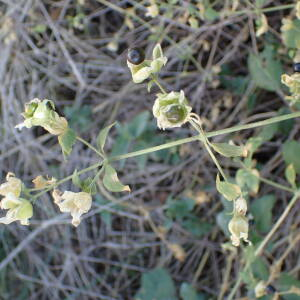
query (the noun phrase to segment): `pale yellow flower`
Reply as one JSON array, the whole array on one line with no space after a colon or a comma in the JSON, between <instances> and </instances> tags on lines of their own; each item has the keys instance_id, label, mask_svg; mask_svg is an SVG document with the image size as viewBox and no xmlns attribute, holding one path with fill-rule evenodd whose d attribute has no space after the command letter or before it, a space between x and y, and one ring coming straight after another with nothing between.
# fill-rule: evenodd
<instances>
[{"instance_id":1,"label":"pale yellow flower","mask_svg":"<svg viewBox=\"0 0 300 300\"><path fill-rule=\"evenodd\" d=\"M80 220L81 215L87 212L88 212L91 207L92 202L92 198L90 194L85 192L83 192L75 193L70 191L66 191L62 194L59 190L55 189L52 194L55 203L58 205L61 212L68 212L71 214L72 218L72 224L77 227L80 223L81 219Z\"/></svg>"},{"instance_id":2,"label":"pale yellow flower","mask_svg":"<svg viewBox=\"0 0 300 300\"><path fill-rule=\"evenodd\" d=\"M189 120L189 115L192 109L192 107L188 105L188 102L185 96L183 91L177 92L173 91L167 94L158 94L153 107L153 114L157 119L157 123L158 127L164 130L167 128L180 127Z\"/></svg>"},{"instance_id":3,"label":"pale yellow flower","mask_svg":"<svg viewBox=\"0 0 300 300\"><path fill-rule=\"evenodd\" d=\"M266 282L262 281L260 281L255 287L255 295L257 298L264 297L262 296L266 295Z\"/></svg>"},{"instance_id":4,"label":"pale yellow flower","mask_svg":"<svg viewBox=\"0 0 300 300\"><path fill-rule=\"evenodd\" d=\"M23 225L28 225L29 223L28 219L32 217L33 213L33 209L31 203L27 200L20 197L22 187L22 183L20 179L16 178L13 173L8 173L6 177L7 182L0 185L0 194L5 197L1 199L0 208L3 209L8 210L5 217L0 218L0 223L9 224L15 221L19 221Z\"/></svg>"},{"instance_id":5,"label":"pale yellow flower","mask_svg":"<svg viewBox=\"0 0 300 300\"><path fill-rule=\"evenodd\" d=\"M24 121L16 126L16 128L21 129L24 127L29 128L36 126L40 126L49 132L54 135L62 135L67 131L68 127L68 123L66 119L58 115L54 110L55 107L53 101L46 99L42 101L36 98L25 104L25 112L22 114L25 119Z\"/></svg>"},{"instance_id":6,"label":"pale yellow flower","mask_svg":"<svg viewBox=\"0 0 300 300\"><path fill-rule=\"evenodd\" d=\"M8 193L12 193L14 196L18 198L19 197L21 193L22 183L20 179L16 178L14 174L9 172L6 177L6 182L0 185L0 195L5 196L7 196Z\"/></svg>"},{"instance_id":7,"label":"pale yellow flower","mask_svg":"<svg viewBox=\"0 0 300 300\"><path fill-rule=\"evenodd\" d=\"M18 198L12 193L8 193L5 198L2 199L1 204L1 209L6 209L8 210L5 217L0 218L0 223L7 224L9 224L15 221L19 221L23 225L29 225L29 223L28 219L32 217L33 213L33 210L32 205L28 200L20 198Z\"/></svg>"},{"instance_id":8,"label":"pale yellow flower","mask_svg":"<svg viewBox=\"0 0 300 300\"><path fill-rule=\"evenodd\" d=\"M239 246L240 244L240 239L242 239L246 242L251 243L248 239L248 230L249 228L248 221L244 216L240 215L234 215L234 216L230 221L228 225L228 228L231 234L231 236L232 244L235 246Z\"/></svg>"},{"instance_id":9,"label":"pale yellow flower","mask_svg":"<svg viewBox=\"0 0 300 300\"><path fill-rule=\"evenodd\" d=\"M148 16L154 18L159 14L159 9L155 1L153 0L149 2L151 2L151 5L150 5L146 7L147 11L145 15L146 16Z\"/></svg>"}]
</instances>

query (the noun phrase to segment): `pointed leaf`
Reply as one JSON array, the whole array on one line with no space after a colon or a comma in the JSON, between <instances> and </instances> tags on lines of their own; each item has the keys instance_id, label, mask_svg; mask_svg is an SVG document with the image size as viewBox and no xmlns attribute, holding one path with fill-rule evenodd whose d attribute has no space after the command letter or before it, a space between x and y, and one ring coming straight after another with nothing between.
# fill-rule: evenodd
<instances>
[{"instance_id":1,"label":"pointed leaf","mask_svg":"<svg viewBox=\"0 0 300 300\"><path fill-rule=\"evenodd\" d=\"M76 140L76 135L75 131L70 128L68 128L64 134L58 136L58 141L61 147L63 154L65 157L69 155L71 153L73 145L75 144Z\"/></svg>"},{"instance_id":2,"label":"pointed leaf","mask_svg":"<svg viewBox=\"0 0 300 300\"><path fill-rule=\"evenodd\" d=\"M222 155L226 157L232 157L245 156L247 155L247 151L245 147L243 146L232 145L227 143L211 143L212 146L215 151Z\"/></svg>"},{"instance_id":3,"label":"pointed leaf","mask_svg":"<svg viewBox=\"0 0 300 300\"><path fill-rule=\"evenodd\" d=\"M104 147L109 131L116 123L115 122L111 124L112 125L107 126L101 130L97 138L97 146L99 150L103 153L104 153Z\"/></svg>"},{"instance_id":4,"label":"pointed leaf","mask_svg":"<svg viewBox=\"0 0 300 300\"><path fill-rule=\"evenodd\" d=\"M258 193L259 187L259 174L257 170L255 169L251 170L239 169L236 174L236 181L240 188L243 189L248 189L251 193L256 194Z\"/></svg>"},{"instance_id":5,"label":"pointed leaf","mask_svg":"<svg viewBox=\"0 0 300 300\"><path fill-rule=\"evenodd\" d=\"M290 184L294 187L295 187L296 176L296 172L294 167L293 164L291 164L287 166L285 170L285 174L286 178Z\"/></svg>"},{"instance_id":6,"label":"pointed leaf","mask_svg":"<svg viewBox=\"0 0 300 300\"><path fill-rule=\"evenodd\" d=\"M160 44L158 44L154 47L153 51L152 56L153 54L153 60L163 57L163 52Z\"/></svg>"},{"instance_id":7,"label":"pointed leaf","mask_svg":"<svg viewBox=\"0 0 300 300\"><path fill-rule=\"evenodd\" d=\"M231 201L237 199L241 194L241 190L239 186L235 184L230 183L225 181L220 181L219 175L218 173L216 180L216 187L219 193L221 193L227 200Z\"/></svg>"},{"instance_id":8,"label":"pointed leaf","mask_svg":"<svg viewBox=\"0 0 300 300\"><path fill-rule=\"evenodd\" d=\"M116 170L110 165L108 163L105 167L103 182L103 183L106 188L107 189L112 192L119 192L126 191L130 192L131 191L129 186L127 184L126 186L122 184L118 178Z\"/></svg>"}]
</instances>

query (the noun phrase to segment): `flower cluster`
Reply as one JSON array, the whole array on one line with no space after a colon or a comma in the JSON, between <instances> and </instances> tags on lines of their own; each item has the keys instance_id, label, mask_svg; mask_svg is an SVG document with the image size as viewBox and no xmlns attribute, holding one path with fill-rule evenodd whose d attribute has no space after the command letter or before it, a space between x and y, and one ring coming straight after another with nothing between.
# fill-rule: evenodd
<instances>
[{"instance_id":1,"label":"flower cluster","mask_svg":"<svg viewBox=\"0 0 300 300\"><path fill-rule=\"evenodd\" d=\"M33 209L31 203L27 200L20 197L22 189L22 184L21 180L15 177L13 173L8 173L6 177L6 182L0 185L0 195L4 196L1 201L0 205L1 209L8 210L5 217L0 218L0 223L9 224L15 221L19 221L23 225L28 225L29 223L28 219L32 217L33 213Z\"/></svg>"},{"instance_id":2,"label":"flower cluster","mask_svg":"<svg viewBox=\"0 0 300 300\"><path fill-rule=\"evenodd\" d=\"M141 63L137 65L132 63L128 60L127 59L127 64L131 72L133 81L135 83L140 83L147 79L153 74L158 73L161 69L167 62L167 57L163 56L163 52L161 47L158 43L153 50L152 56L152 60L145 60L141 62Z\"/></svg>"}]
</instances>

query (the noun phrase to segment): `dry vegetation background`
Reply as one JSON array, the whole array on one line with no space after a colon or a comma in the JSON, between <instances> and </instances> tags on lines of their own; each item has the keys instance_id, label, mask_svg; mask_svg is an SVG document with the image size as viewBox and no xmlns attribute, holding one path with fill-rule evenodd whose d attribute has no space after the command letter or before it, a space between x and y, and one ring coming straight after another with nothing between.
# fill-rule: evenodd
<instances>
[{"instance_id":1,"label":"dry vegetation background","mask_svg":"<svg viewBox=\"0 0 300 300\"><path fill-rule=\"evenodd\" d=\"M68 160L64 161L56 140L40 128L20 132L13 128L21 119L24 103L36 97L54 100L59 112L65 115L79 134L93 144L100 129L116 120L119 125L111 131L106 148L116 154L144 148L195 134L188 126L164 132L156 129L151 111L157 88L147 93L146 84L133 84L126 63L126 48L139 44L149 56L155 44L160 42L169 61L162 73L167 90L184 90L195 112L200 114L208 131L275 116L278 109L289 110L282 91L271 92L258 88L249 76L247 59L250 52L259 53L268 41L276 45L279 53L281 45L280 29L281 19L291 10L280 10L268 13L269 32L262 37L255 37L255 15L252 1L240 1L238 9L245 13L202 20L198 17L199 27L191 23L189 4L196 8L197 1L156 1L161 5L160 15L155 18L145 16L147 1L63 0L0 0L0 84L1 116L0 171L2 182L8 170L13 172L30 186L33 177L42 174L61 178L97 162L98 156L78 142ZM16 224L0 227L0 300L69 299L132 299L141 286L141 275L157 267L164 267L170 273L178 289L183 282L191 284L208 299L226 299L225 295L236 281L244 258L240 252L234 256L220 246L229 240L217 224L216 217L223 207L215 188L216 169L198 142L155 153L138 159L129 159L115 164L122 182L131 186L132 193L112 194L104 191L99 183L100 193L94 198L93 207L76 230L69 223L69 216L60 214L49 195L44 195L36 204L35 213L30 226L22 227ZM281 144L286 140L298 137L299 122L286 123L285 131L263 145L255 156L263 176L284 184L284 166L281 155ZM258 265L264 265L267 273L299 232L298 204L274 236L273 246L264 255ZM263 183L256 198L269 194L274 194L277 200L271 217L276 221L291 195ZM298 278L300 266L299 244L295 243L285 258L281 271ZM240 142L257 133L256 129L233 134L234 141ZM214 8L220 12L232 6L232 1L214 1ZM292 60L282 55L281 60L286 71L291 72ZM225 159L222 162L228 172L236 170L235 162ZM264 1L264 6L271 7L286 4L286 1ZM166 240L183 248L185 254L166 246ZM248 294L243 285L237 294L237 299ZM75 190L70 181L62 189ZM264 237L265 233L257 233L256 239Z\"/></svg>"}]
</instances>

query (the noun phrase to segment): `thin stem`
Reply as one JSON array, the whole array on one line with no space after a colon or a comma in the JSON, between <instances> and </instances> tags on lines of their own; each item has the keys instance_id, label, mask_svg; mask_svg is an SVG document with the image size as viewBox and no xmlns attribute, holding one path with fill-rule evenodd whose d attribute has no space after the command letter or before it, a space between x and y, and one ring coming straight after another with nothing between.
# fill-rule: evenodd
<instances>
[{"instance_id":1,"label":"thin stem","mask_svg":"<svg viewBox=\"0 0 300 300\"><path fill-rule=\"evenodd\" d=\"M167 94L166 90L165 90L158 80L155 76L152 76L152 79L156 84L159 88L163 94Z\"/></svg>"},{"instance_id":2,"label":"thin stem","mask_svg":"<svg viewBox=\"0 0 300 300\"><path fill-rule=\"evenodd\" d=\"M100 152L93 146L85 140L78 136L75 138L84 144L89 148L95 152L101 157L103 158L103 154Z\"/></svg>"},{"instance_id":3,"label":"thin stem","mask_svg":"<svg viewBox=\"0 0 300 300\"><path fill-rule=\"evenodd\" d=\"M299 196L299 192L296 192L291 200L280 217L272 228L270 232L269 232L255 252L255 256L260 256L262 252L266 245L272 237L273 235L283 222L288 215L290 211L294 205L297 201Z\"/></svg>"},{"instance_id":4,"label":"thin stem","mask_svg":"<svg viewBox=\"0 0 300 300\"><path fill-rule=\"evenodd\" d=\"M40 196L54 188L67 181L72 179L73 175L74 174L72 174L59 181L54 184L49 186L45 189L33 196L32 197L33 200L38 198ZM101 166L102 166L104 161L102 161L100 162L95 164L79 171L78 170L77 175L80 175L97 168Z\"/></svg>"},{"instance_id":5,"label":"thin stem","mask_svg":"<svg viewBox=\"0 0 300 300\"><path fill-rule=\"evenodd\" d=\"M193 120L190 120L190 124L192 125L195 130L199 132L201 137L202 137L201 140L203 143L211 158L215 164L225 181L228 181L226 176L222 168L214 154L211 149L209 145L209 142L203 130L201 125L196 124Z\"/></svg>"},{"instance_id":6,"label":"thin stem","mask_svg":"<svg viewBox=\"0 0 300 300\"><path fill-rule=\"evenodd\" d=\"M195 136L174 141L157 146L120 155L115 156L108 158L108 162L118 161L120 160L138 156L143 155L157 151L181 145L187 143L199 140L203 141L204 137L200 134ZM227 134L242 130L253 128L266 125L298 117L300 117L300 112L292 113L277 117L275 117L265 120L248 124L235 126L228 128L220 130L210 132L206 133L206 137L212 137L224 134ZM33 200L37 198L46 192L59 185L71 179L73 175L67 177L48 187L44 190L37 194L33 196ZM103 160L93 165L78 172L79 175L99 167L103 164Z\"/></svg>"}]
</instances>

